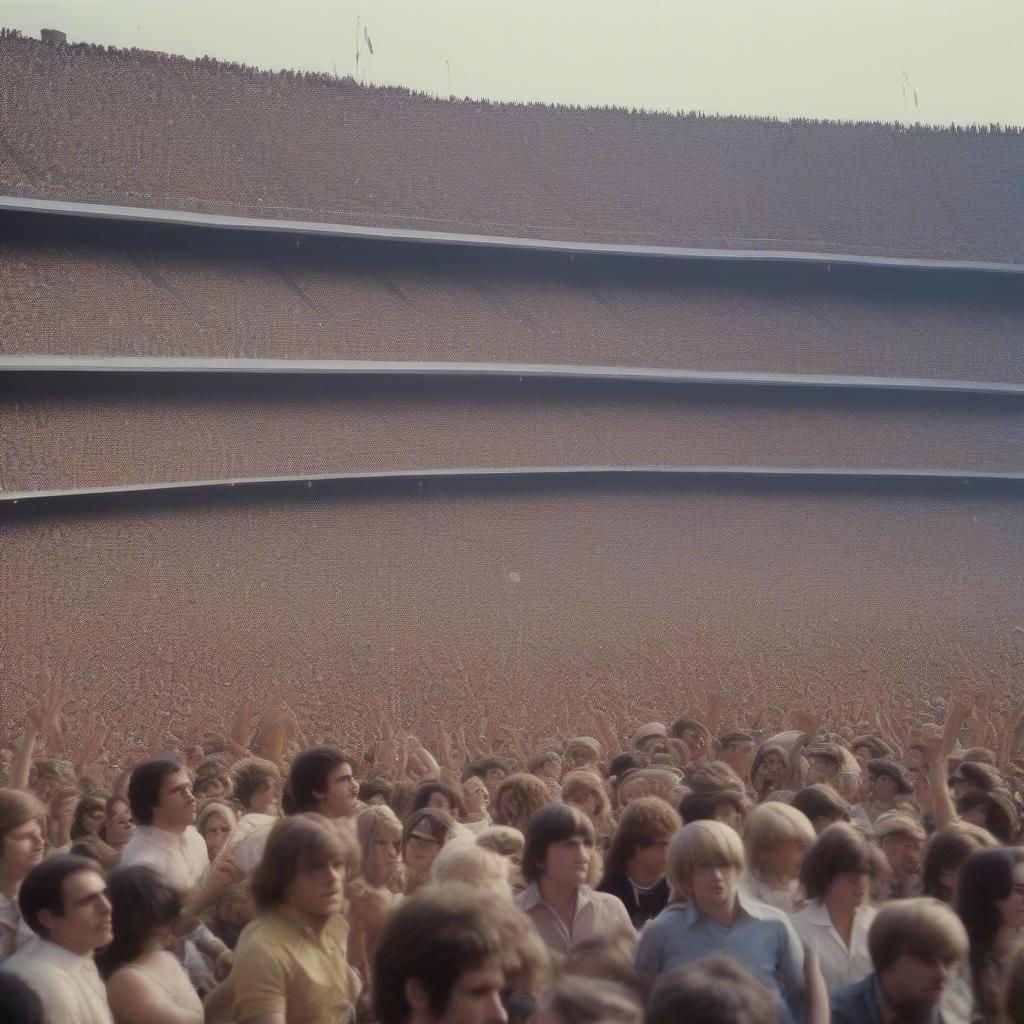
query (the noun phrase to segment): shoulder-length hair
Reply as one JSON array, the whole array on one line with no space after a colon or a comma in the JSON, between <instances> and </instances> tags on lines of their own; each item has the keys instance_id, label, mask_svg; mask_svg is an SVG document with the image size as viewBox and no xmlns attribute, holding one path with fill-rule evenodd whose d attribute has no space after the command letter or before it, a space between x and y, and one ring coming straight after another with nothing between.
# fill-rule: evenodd
<instances>
[{"instance_id":1,"label":"shoulder-length hair","mask_svg":"<svg viewBox=\"0 0 1024 1024\"><path fill-rule=\"evenodd\" d=\"M274 789L279 789L282 782L280 771L272 761L257 757L250 757L236 763L230 771L232 786L232 798L240 804L245 810L249 810L252 797L268 782Z\"/></svg>"},{"instance_id":2,"label":"shoulder-length hair","mask_svg":"<svg viewBox=\"0 0 1024 1024\"><path fill-rule=\"evenodd\" d=\"M1013 890L1013 872L1015 867L1024 861L1024 848L996 848L979 850L969 856L962 866L958 879L956 910L966 929L970 942L970 954L973 967L986 957L1001 926L1001 915L998 903L1009 897Z\"/></svg>"},{"instance_id":3,"label":"shoulder-length hair","mask_svg":"<svg viewBox=\"0 0 1024 1024\"><path fill-rule=\"evenodd\" d=\"M0 844L9 831L35 821L42 823L46 815L46 809L34 794L26 791L5 787L0 789Z\"/></svg>"},{"instance_id":4,"label":"shoulder-length hair","mask_svg":"<svg viewBox=\"0 0 1024 1024\"><path fill-rule=\"evenodd\" d=\"M672 806L658 796L644 796L631 801L622 813L605 860L603 882L625 874L629 862L640 847L661 841L668 842L682 827L681 818Z\"/></svg>"},{"instance_id":5,"label":"shoulder-length hair","mask_svg":"<svg viewBox=\"0 0 1024 1024\"><path fill-rule=\"evenodd\" d=\"M815 842L816 834L808 818L800 811L782 802L770 801L755 806L745 820L743 828L743 839L747 868L753 876L760 877L762 853L773 846L793 842L809 847Z\"/></svg>"},{"instance_id":6,"label":"shoulder-length hair","mask_svg":"<svg viewBox=\"0 0 1024 1024\"><path fill-rule=\"evenodd\" d=\"M530 815L551 802L551 795L547 787L538 777L525 773L517 773L506 777L501 781L496 792L492 810L492 816L497 824L509 825L522 815Z\"/></svg>"},{"instance_id":7,"label":"shoulder-length hair","mask_svg":"<svg viewBox=\"0 0 1024 1024\"><path fill-rule=\"evenodd\" d=\"M537 882L543 873L548 849L553 843L560 842L579 836L592 848L595 843L595 834L592 822L581 810L569 804L550 804L535 812L528 824L522 866L522 875L528 883Z\"/></svg>"},{"instance_id":8,"label":"shoulder-length hair","mask_svg":"<svg viewBox=\"0 0 1024 1024\"><path fill-rule=\"evenodd\" d=\"M957 873L969 857L978 850L996 848L999 844L991 834L979 826L964 821L955 821L939 827L929 839L925 847L922 862L922 886L924 895L940 899L944 902L951 903L955 894L955 885L947 885L943 880L943 876L948 870Z\"/></svg>"},{"instance_id":9,"label":"shoulder-length hair","mask_svg":"<svg viewBox=\"0 0 1024 1024\"><path fill-rule=\"evenodd\" d=\"M807 900L823 899L832 883L841 874L851 872L869 874L872 878L887 877L889 870L884 855L861 831L848 823L835 823L823 830L806 852L801 864L799 880Z\"/></svg>"},{"instance_id":10,"label":"shoulder-length hair","mask_svg":"<svg viewBox=\"0 0 1024 1024\"><path fill-rule=\"evenodd\" d=\"M609 813L610 809L610 799L606 788L600 776L594 771L587 769L576 769L567 773L562 780L561 789L561 797L564 802L571 803L587 797L593 797L596 805L594 814L596 818Z\"/></svg>"},{"instance_id":11,"label":"shoulder-length hair","mask_svg":"<svg viewBox=\"0 0 1024 1024\"><path fill-rule=\"evenodd\" d=\"M465 813L465 806L462 794L453 786L436 779L421 782L413 792L412 803L412 811L422 810L430 805L430 799L436 794L440 794L445 798L452 809L455 817L463 817Z\"/></svg>"},{"instance_id":12,"label":"shoulder-length hair","mask_svg":"<svg viewBox=\"0 0 1024 1024\"><path fill-rule=\"evenodd\" d=\"M107 882L112 911L113 942L95 956L102 977L108 978L120 967L136 960L142 953L154 933L175 923L180 917L183 904L181 894L164 880L158 872L148 865L138 864L117 869L108 876Z\"/></svg>"},{"instance_id":13,"label":"shoulder-length hair","mask_svg":"<svg viewBox=\"0 0 1024 1024\"><path fill-rule=\"evenodd\" d=\"M359 844L364 878L367 884L376 887L388 886L393 880L389 878L379 877L376 874L376 862L373 856L373 844L381 833L388 831L400 844L403 832L402 825L394 811L386 805L370 805L360 810L355 818L356 836Z\"/></svg>"},{"instance_id":14,"label":"shoulder-length hair","mask_svg":"<svg viewBox=\"0 0 1024 1024\"><path fill-rule=\"evenodd\" d=\"M89 794L81 797L76 806L70 831L69 837L73 840L90 835L85 826L84 819L86 814L98 810L106 813L106 801L103 797L98 795Z\"/></svg>"},{"instance_id":15,"label":"shoulder-length hair","mask_svg":"<svg viewBox=\"0 0 1024 1024\"><path fill-rule=\"evenodd\" d=\"M694 873L702 867L731 866L741 873L744 866L744 854L742 842L736 831L723 823L711 820L699 820L688 824L674 837L667 852L666 873L669 883L676 892L686 892Z\"/></svg>"},{"instance_id":16,"label":"shoulder-length hair","mask_svg":"<svg viewBox=\"0 0 1024 1024\"><path fill-rule=\"evenodd\" d=\"M253 875L252 882L252 893L254 901L261 910L270 910L284 902L287 885L300 873L336 859L344 862L347 883L359 870L359 853L355 840L343 827L334 824L324 816L314 813L302 813L277 821L270 831L262 858Z\"/></svg>"}]
</instances>

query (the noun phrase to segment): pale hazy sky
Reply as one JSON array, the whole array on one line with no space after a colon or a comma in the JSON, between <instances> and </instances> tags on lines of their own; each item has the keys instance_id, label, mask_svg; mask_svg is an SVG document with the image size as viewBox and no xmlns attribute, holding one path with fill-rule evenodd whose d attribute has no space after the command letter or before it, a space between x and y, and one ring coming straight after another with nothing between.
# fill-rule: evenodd
<instances>
[{"instance_id":1,"label":"pale hazy sky","mask_svg":"<svg viewBox=\"0 0 1024 1024\"><path fill-rule=\"evenodd\" d=\"M440 95L456 96L777 116L970 124L979 122L1024 125L1024 0L0 0L0 24L37 36L41 27L63 28L70 40L132 46L196 56L209 55L271 69L294 68L354 74L357 17L368 30L374 53L363 45L359 77L369 82L400 85Z\"/></svg>"}]
</instances>

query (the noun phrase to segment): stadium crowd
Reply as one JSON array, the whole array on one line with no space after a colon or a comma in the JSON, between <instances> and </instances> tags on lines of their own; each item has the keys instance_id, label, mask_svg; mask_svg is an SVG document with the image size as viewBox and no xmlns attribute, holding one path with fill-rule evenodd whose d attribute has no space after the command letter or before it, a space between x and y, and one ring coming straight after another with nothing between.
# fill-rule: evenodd
<instances>
[{"instance_id":1,"label":"stadium crowd","mask_svg":"<svg viewBox=\"0 0 1024 1024\"><path fill-rule=\"evenodd\" d=\"M284 699L273 699L262 714L243 701L226 733L197 726L187 741L157 722L144 758L119 765L115 738L90 714L67 716L71 693L48 682L0 765L0 1021L56 1024L337 1024L498 1024L531 1020L538 1024L828 1024L1017 1024L1024 1021L1024 883L1019 752L1024 732L1024 707L1005 706L998 725L987 718L995 689L975 676L945 702L935 698L910 734L892 736L882 720L831 725L807 708L793 710L784 729L722 724L718 697L668 722L613 723L602 712L580 712L590 734L529 739L495 727L440 726L431 747L384 719L359 755L349 755L327 735L311 745Z\"/></svg>"}]
</instances>

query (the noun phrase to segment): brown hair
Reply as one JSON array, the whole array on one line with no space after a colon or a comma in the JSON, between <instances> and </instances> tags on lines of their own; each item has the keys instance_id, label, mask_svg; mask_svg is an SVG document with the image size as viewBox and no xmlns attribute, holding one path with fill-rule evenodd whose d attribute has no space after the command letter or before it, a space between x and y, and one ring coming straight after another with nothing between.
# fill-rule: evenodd
<instances>
[{"instance_id":1,"label":"brown hair","mask_svg":"<svg viewBox=\"0 0 1024 1024\"><path fill-rule=\"evenodd\" d=\"M1003 1013L1006 1024L1024 1024L1024 941L1016 947L1006 962L1003 998Z\"/></svg>"},{"instance_id":2,"label":"brown hair","mask_svg":"<svg viewBox=\"0 0 1024 1024\"><path fill-rule=\"evenodd\" d=\"M404 858L405 851L411 835L414 830L425 828L435 840L442 845L450 839L455 826L454 820L447 812L434 808L425 807L413 812L406 821L402 831L401 849Z\"/></svg>"},{"instance_id":3,"label":"brown hair","mask_svg":"<svg viewBox=\"0 0 1024 1024\"><path fill-rule=\"evenodd\" d=\"M812 823L818 818L827 818L848 822L852 819L849 805L832 785L825 783L817 783L801 788L793 797L791 805L805 814Z\"/></svg>"},{"instance_id":4,"label":"brown hair","mask_svg":"<svg viewBox=\"0 0 1024 1024\"><path fill-rule=\"evenodd\" d=\"M589 818L572 804L550 804L537 811L531 818L528 824L522 866L523 878L530 883L538 881L543 872L549 846L581 835L591 848L595 843L594 828Z\"/></svg>"},{"instance_id":5,"label":"brown hair","mask_svg":"<svg viewBox=\"0 0 1024 1024\"><path fill-rule=\"evenodd\" d=\"M33 821L43 821L46 811L42 803L30 792L9 788L0 788L0 844L9 831Z\"/></svg>"},{"instance_id":6,"label":"brown hair","mask_svg":"<svg viewBox=\"0 0 1024 1024\"><path fill-rule=\"evenodd\" d=\"M829 887L837 876L846 872L864 872L873 878L884 877L890 873L884 855L855 827L846 823L835 823L824 830L804 854L800 870L800 883L808 900L823 899Z\"/></svg>"},{"instance_id":7,"label":"brown hair","mask_svg":"<svg viewBox=\"0 0 1024 1024\"><path fill-rule=\"evenodd\" d=\"M606 858L603 881L625 874L629 860L635 855L637 847L661 840L667 841L682 828L681 818L672 806L658 796L644 796L631 801L622 813Z\"/></svg>"},{"instance_id":8,"label":"brown hair","mask_svg":"<svg viewBox=\"0 0 1024 1024\"><path fill-rule=\"evenodd\" d=\"M232 797L247 810L255 793L268 782L278 790L282 784L281 773L274 763L263 758L251 757L237 762L231 770Z\"/></svg>"},{"instance_id":9,"label":"brown hair","mask_svg":"<svg viewBox=\"0 0 1024 1024\"><path fill-rule=\"evenodd\" d=\"M728 955L718 954L695 963L673 969L659 976L652 988L648 999L646 1019L647 1024L676 1024L684 1019L688 1024L778 1024L778 1002L774 994L744 966Z\"/></svg>"},{"instance_id":10,"label":"brown hair","mask_svg":"<svg viewBox=\"0 0 1024 1024\"><path fill-rule=\"evenodd\" d=\"M982 827L961 821L956 821L939 827L927 841L922 860L922 882L923 894L951 903L955 894L955 887L944 884L941 877L947 870L959 871L970 855L979 849L994 848L999 845L996 839Z\"/></svg>"},{"instance_id":11,"label":"brown hair","mask_svg":"<svg viewBox=\"0 0 1024 1024\"><path fill-rule=\"evenodd\" d=\"M456 817L461 817L465 815L465 808L463 796L459 787L434 779L430 779L419 783L414 790L412 798L412 811L424 809L429 806L429 801L434 794L441 794L451 806Z\"/></svg>"},{"instance_id":12,"label":"brown hair","mask_svg":"<svg viewBox=\"0 0 1024 1024\"><path fill-rule=\"evenodd\" d=\"M255 903L266 912L284 902L286 886L302 871L336 858L344 861L348 881L359 869L359 854L354 838L321 814L307 812L278 820L270 831L262 858L252 877L252 893Z\"/></svg>"},{"instance_id":13,"label":"brown hair","mask_svg":"<svg viewBox=\"0 0 1024 1024\"><path fill-rule=\"evenodd\" d=\"M641 1024L643 1017L642 1007L637 994L616 981L570 975L561 978L540 1000L540 1008L553 1010L558 1019L569 1024Z\"/></svg>"},{"instance_id":14,"label":"brown hair","mask_svg":"<svg viewBox=\"0 0 1024 1024\"><path fill-rule=\"evenodd\" d=\"M967 933L959 917L942 902L928 897L915 898L891 901L880 908L871 926L868 937L869 952L876 972L882 972L891 966L903 955L929 957L944 956L959 960L967 954L969 946Z\"/></svg>"},{"instance_id":15,"label":"brown hair","mask_svg":"<svg viewBox=\"0 0 1024 1024\"><path fill-rule=\"evenodd\" d=\"M538 810L551 802L551 796L545 784L538 777L524 773L517 773L504 778L497 788L493 810L493 817L496 823L505 825L512 823L502 817L502 807L506 794L511 794L513 798L513 807L509 813L512 818L523 816L529 817Z\"/></svg>"},{"instance_id":16,"label":"brown hair","mask_svg":"<svg viewBox=\"0 0 1024 1024\"><path fill-rule=\"evenodd\" d=\"M610 801L608 793L599 775L588 769L576 769L567 773L562 780L561 797L564 802L573 802L591 795L596 801L595 817L607 815L610 810Z\"/></svg>"},{"instance_id":17,"label":"brown hair","mask_svg":"<svg viewBox=\"0 0 1024 1024\"><path fill-rule=\"evenodd\" d=\"M416 980L427 993L432 1013L443 1015L460 974L490 960L497 960L509 986L529 989L535 981L541 981L550 966L550 957L528 918L507 898L458 883L427 887L400 903L385 925L374 957L373 982L373 1002L380 1024L406 1024L411 1011L406 995L407 981Z\"/></svg>"}]
</instances>

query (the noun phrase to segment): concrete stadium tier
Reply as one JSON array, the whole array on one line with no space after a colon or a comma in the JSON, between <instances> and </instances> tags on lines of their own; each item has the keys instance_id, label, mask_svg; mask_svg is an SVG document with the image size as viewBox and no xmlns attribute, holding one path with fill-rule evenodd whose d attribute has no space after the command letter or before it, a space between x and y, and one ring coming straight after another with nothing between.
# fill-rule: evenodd
<instances>
[{"instance_id":1,"label":"concrete stadium tier","mask_svg":"<svg viewBox=\"0 0 1024 1024\"><path fill-rule=\"evenodd\" d=\"M5 375L0 374L0 491L70 489L167 482L338 473L497 467L650 466L731 466L1024 472L1024 397L723 386L694 386L586 381L406 378L124 374Z\"/></svg>"}]
</instances>

